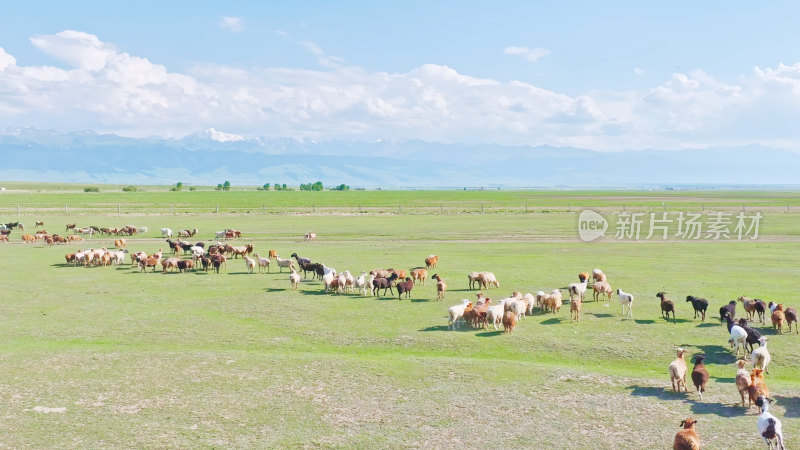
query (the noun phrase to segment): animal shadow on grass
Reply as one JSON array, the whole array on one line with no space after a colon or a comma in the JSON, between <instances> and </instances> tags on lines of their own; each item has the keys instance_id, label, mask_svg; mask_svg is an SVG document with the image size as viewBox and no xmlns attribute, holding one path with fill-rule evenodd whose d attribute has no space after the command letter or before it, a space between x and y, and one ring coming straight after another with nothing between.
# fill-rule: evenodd
<instances>
[{"instance_id":1,"label":"animal shadow on grass","mask_svg":"<svg viewBox=\"0 0 800 450\"><path fill-rule=\"evenodd\" d=\"M712 378L718 383L731 384L735 383L735 378L731 377L716 377L712 376L711 378Z\"/></svg>"},{"instance_id":2,"label":"animal shadow on grass","mask_svg":"<svg viewBox=\"0 0 800 450\"><path fill-rule=\"evenodd\" d=\"M631 395L639 397L656 397L660 400L684 400L687 394L683 391L679 392L675 392L670 389L666 389L661 387L641 386L631 385L626 388L631 389Z\"/></svg>"},{"instance_id":3,"label":"animal shadow on grass","mask_svg":"<svg viewBox=\"0 0 800 450\"><path fill-rule=\"evenodd\" d=\"M591 315L597 318L609 318L614 316L612 314L604 313L594 313L588 312L585 314L590 315Z\"/></svg>"},{"instance_id":4,"label":"animal shadow on grass","mask_svg":"<svg viewBox=\"0 0 800 450\"><path fill-rule=\"evenodd\" d=\"M701 353L706 355L705 364L713 364L732 365L739 359L729 349L720 345L701 345L696 347L699 348ZM691 362L687 360L687 365L691 364Z\"/></svg>"},{"instance_id":5,"label":"animal shadow on grass","mask_svg":"<svg viewBox=\"0 0 800 450\"><path fill-rule=\"evenodd\" d=\"M548 319L541 322L542 325L547 325L558 324L562 322L562 319L557 317L553 317L553 318Z\"/></svg>"},{"instance_id":6,"label":"animal shadow on grass","mask_svg":"<svg viewBox=\"0 0 800 450\"><path fill-rule=\"evenodd\" d=\"M674 323L687 323L692 321L689 319L685 319L681 318L683 319L675 319L675 321ZM662 318L664 322L666 322L673 323L673 319L672 318L668 319L664 319Z\"/></svg>"},{"instance_id":7,"label":"animal shadow on grass","mask_svg":"<svg viewBox=\"0 0 800 450\"><path fill-rule=\"evenodd\" d=\"M704 322L700 324L697 326L701 328L716 327L720 327L720 324L718 323L714 323Z\"/></svg>"},{"instance_id":8,"label":"animal shadow on grass","mask_svg":"<svg viewBox=\"0 0 800 450\"><path fill-rule=\"evenodd\" d=\"M800 417L800 398L796 397L791 397L775 396L777 404L783 406L785 409L784 417L791 417L795 418Z\"/></svg>"},{"instance_id":9,"label":"animal shadow on grass","mask_svg":"<svg viewBox=\"0 0 800 450\"><path fill-rule=\"evenodd\" d=\"M502 330L495 330L491 331L486 331L474 334L477 336L480 337L491 337L500 335L504 333Z\"/></svg>"},{"instance_id":10,"label":"animal shadow on grass","mask_svg":"<svg viewBox=\"0 0 800 450\"><path fill-rule=\"evenodd\" d=\"M264 291L267 292L283 292L287 290L288 289L270 288L265 288ZM307 291L301 291L304 293Z\"/></svg>"},{"instance_id":11,"label":"animal shadow on grass","mask_svg":"<svg viewBox=\"0 0 800 450\"><path fill-rule=\"evenodd\" d=\"M432 300L428 299L412 299L410 300L412 303L425 302L429 302ZM409 300L404 298L403 300Z\"/></svg>"},{"instance_id":12,"label":"animal shadow on grass","mask_svg":"<svg viewBox=\"0 0 800 450\"><path fill-rule=\"evenodd\" d=\"M451 330L449 326L445 325L441 325L437 326L432 326L418 330L422 332L441 331L446 332ZM462 332L469 332L475 330L468 326L463 325L455 329L455 331Z\"/></svg>"},{"instance_id":13,"label":"animal shadow on grass","mask_svg":"<svg viewBox=\"0 0 800 450\"><path fill-rule=\"evenodd\" d=\"M688 400L691 406L690 407L691 411L696 414L714 414L723 417L733 417L746 415L747 409L742 407L738 404L731 405L709 402L701 402L694 400Z\"/></svg>"},{"instance_id":14,"label":"animal shadow on grass","mask_svg":"<svg viewBox=\"0 0 800 450\"><path fill-rule=\"evenodd\" d=\"M635 323L640 324L654 324L655 322L655 320L649 319L634 319Z\"/></svg>"},{"instance_id":15,"label":"animal shadow on grass","mask_svg":"<svg viewBox=\"0 0 800 450\"><path fill-rule=\"evenodd\" d=\"M302 295L313 296L317 296L328 295L328 293L323 290L318 290L308 291L302 290L304 291L300 291Z\"/></svg>"},{"instance_id":16,"label":"animal shadow on grass","mask_svg":"<svg viewBox=\"0 0 800 450\"><path fill-rule=\"evenodd\" d=\"M65 263L58 263L54 264L51 264L51 267L61 268L68 267L72 267L72 265Z\"/></svg>"}]
</instances>

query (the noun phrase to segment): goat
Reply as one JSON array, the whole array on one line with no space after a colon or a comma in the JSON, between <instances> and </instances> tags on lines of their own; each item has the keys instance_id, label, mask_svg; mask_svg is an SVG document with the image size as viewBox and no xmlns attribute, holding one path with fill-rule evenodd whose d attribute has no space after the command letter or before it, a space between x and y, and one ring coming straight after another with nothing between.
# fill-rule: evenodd
<instances>
[{"instance_id":1,"label":"goat","mask_svg":"<svg viewBox=\"0 0 800 450\"><path fill-rule=\"evenodd\" d=\"M421 285L424 285L429 272L424 268L419 267L410 270L410 274L415 283L419 281Z\"/></svg>"},{"instance_id":2,"label":"goat","mask_svg":"<svg viewBox=\"0 0 800 450\"><path fill-rule=\"evenodd\" d=\"M162 237L170 238L173 237L173 231L169 228L163 228L160 230L162 234Z\"/></svg>"},{"instance_id":3,"label":"goat","mask_svg":"<svg viewBox=\"0 0 800 450\"><path fill-rule=\"evenodd\" d=\"M610 301L612 296L613 290L610 285L607 281L603 280L604 281L597 281L592 285L593 291L593 298L596 303L601 296L605 301L605 296L608 295L608 301Z\"/></svg>"},{"instance_id":4,"label":"goat","mask_svg":"<svg viewBox=\"0 0 800 450\"><path fill-rule=\"evenodd\" d=\"M500 283L492 272L483 271L485 272L479 272L477 281L479 282L480 287L484 289L488 289L492 285L498 288L500 287Z\"/></svg>"},{"instance_id":5,"label":"goat","mask_svg":"<svg viewBox=\"0 0 800 450\"><path fill-rule=\"evenodd\" d=\"M800 333L798 330L798 317L797 310L794 308L790 307L785 309L785 319L788 327L788 331L791 332L792 325L793 321L795 325L796 334Z\"/></svg>"},{"instance_id":6,"label":"goat","mask_svg":"<svg viewBox=\"0 0 800 450\"><path fill-rule=\"evenodd\" d=\"M295 267L295 261L291 259L283 259L276 255L276 261L278 265L279 269L279 270L282 274L282 268L286 267L290 269L294 269Z\"/></svg>"},{"instance_id":7,"label":"goat","mask_svg":"<svg viewBox=\"0 0 800 450\"><path fill-rule=\"evenodd\" d=\"M705 320L706 311L708 307L708 301L705 299L692 296L686 296L686 302L691 302L693 306L695 312L694 316L695 320L699 314L703 315L701 321Z\"/></svg>"},{"instance_id":8,"label":"goat","mask_svg":"<svg viewBox=\"0 0 800 450\"><path fill-rule=\"evenodd\" d=\"M747 319L752 321L756 313L756 302L744 296L738 297L738 301L742 303L744 309L747 314Z\"/></svg>"},{"instance_id":9,"label":"goat","mask_svg":"<svg viewBox=\"0 0 800 450\"><path fill-rule=\"evenodd\" d=\"M728 328L730 333L730 337L728 341L731 347L735 346L736 350L736 354L738 357L740 345L744 349L745 355L748 353L746 344L747 332L741 327L733 323L733 321L729 316L725 316L728 323Z\"/></svg>"},{"instance_id":10,"label":"goat","mask_svg":"<svg viewBox=\"0 0 800 450\"><path fill-rule=\"evenodd\" d=\"M436 267L438 263L439 257L438 255L429 255L429 256L425 258L425 262L427 270L428 269L434 268Z\"/></svg>"},{"instance_id":11,"label":"goat","mask_svg":"<svg viewBox=\"0 0 800 450\"><path fill-rule=\"evenodd\" d=\"M744 318L740 318L738 325L745 330L747 334L746 341L746 345L748 346L751 353L753 352L753 345L758 343L760 345L761 334L756 330L748 326L747 320Z\"/></svg>"},{"instance_id":12,"label":"goat","mask_svg":"<svg viewBox=\"0 0 800 450\"><path fill-rule=\"evenodd\" d=\"M719 308L720 317L720 321L724 323L726 315L732 318L736 318L735 311L736 305L736 301L730 301L729 304L723 306Z\"/></svg>"},{"instance_id":13,"label":"goat","mask_svg":"<svg viewBox=\"0 0 800 450\"><path fill-rule=\"evenodd\" d=\"M702 396L705 391L706 385L709 379L709 375L705 367L703 362L706 355L700 354L695 356L695 364L691 376L694 385L700 397L701 402L702 400Z\"/></svg>"},{"instance_id":14,"label":"goat","mask_svg":"<svg viewBox=\"0 0 800 450\"><path fill-rule=\"evenodd\" d=\"M655 296L660 299L661 303L662 316L669 320L669 313L672 312L673 318L673 323L676 323L675 312L675 306L673 302L667 298L666 293L662 291Z\"/></svg>"},{"instance_id":15,"label":"goat","mask_svg":"<svg viewBox=\"0 0 800 450\"><path fill-rule=\"evenodd\" d=\"M592 272L592 278L593 278L595 282L602 281L607 281L607 277L606 276L603 272L602 270L595 268Z\"/></svg>"},{"instance_id":16,"label":"goat","mask_svg":"<svg viewBox=\"0 0 800 450\"><path fill-rule=\"evenodd\" d=\"M753 369L750 375L751 377L751 384L748 388L749 406L753 404L757 404L757 400L759 396L769 397L770 393L764 378L763 370L759 369ZM759 407L759 412L763 412L760 406Z\"/></svg>"},{"instance_id":17,"label":"goat","mask_svg":"<svg viewBox=\"0 0 800 450\"><path fill-rule=\"evenodd\" d=\"M463 299L461 304L452 306L448 309L448 313L449 319L448 328L452 328L454 331L457 327L457 323L459 319L463 318L467 309L472 307L472 303L467 299Z\"/></svg>"},{"instance_id":18,"label":"goat","mask_svg":"<svg viewBox=\"0 0 800 450\"><path fill-rule=\"evenodd\" d=\"M768 366L771 361L771 356L767 348L767 338L762 336L761 336L759 340L760 344L759 348L754 350L751 354L751 363L754 368L762 369L767 374L769 374L768 370Z\"/></svg>"},{"instance_id":19,"label":"goat","mask_svg":"<svg viewBox=\"0 0 800 450\"><path fill-rule=\"evenodd\" d=\"M410 298L410 294L412 289L414 285L414 281L409 277L405 277L405 281L399 282L396 285L397 290L398 294L398 300L402 300L402 294L404 293L406 294L406 298Z\"/></svg>"},{"instance_id":20,"label":"goat","mask_svg":"<svg viewBox=\"0 0 800 450\"><path fill-rule=\"evenodd\" d=\"M383 277L373 279L373 287L372 292L374 296L378 296L379 289L384 289L383 295L386 295L386 290L389 290L392 296L394 292L392 288L397 278L397 274L392 274L388 277Z\"/></svg>"},{"instance_id":21,"label":"goat","mask_svg":"<svg viewBox=\"0 0 800 450\"><path fill-rule=\"evenodd\" d=\"M776 331L780 334L782 334L783 323L785 316L783 309L783 305L778 303L775 307L772 313L771 320L772 320L773 328Z\"/></svg>"},{"instance_id":22,"label":"goat","mask_svg":"<svg viewBox=\"0 0 800 450\"><path fill-rule=\"evenodd\" d=\"M739 393L741 397L742 403L742 407L745 407L745 396L748 392L748 388L751 386L752 382L750 374L744 367L747 363L745 359L739 359L737 363L738 368L735 379L735 384Z\"/></svg>"},{"instance_id":23,"label":"goat","mask_svg":"<svg viewBox=\"0 0 800 450\"><path fill-rule=\"evenodd\" d=\"M254 271L256 264L256 260L248 256L244 255L243 257L245 262L248 273L252 274Z\"/></svg>"},{"instance_id":24,"label":"goat","mask_svg":"<svg viewBox=\"0 0 800 450\"><path fill-rule=\"evenodd\" d=\"M625 315L625 306L628 305L628 316L632 318L632 304L634 300L634 295L626 293L620 289L617 289L617 292L622 309L622 314Z\"/></svg>"},{"instance_id":25,"label":"goat","mask_svg":"<svg viewBox=\"0 0 800 450\"><path fill-rule=\"evenodd\" d=\"M695 425L697 421L690 417L680 422L680 426L684 428L677 432L674 439L673 450L700 450L700 441L695 429Z\"/></svg>"},{"instance_id":26,"label":"goat","mask_svg":"<svg viewBox=\"0 0 800 450\"><path fill-rule=\"evenodd\" d=\"M588 277L579 283L572 283L568 285L568 290L570 298L571 303L576 297L583 301L586 293L588 282Z\"/></svg>"},{"instance_id":27,"label":"goat","mask_svg":"<svg viewBox=\"0 0 800 450\"><path fill-rule=\"evenodd\" d=\"M437 300L444 300L445 294L447 289L447 285L445 281L441 279L441 277L437 274L433 274L432 279L437 279Z\"/></svg>"},{"instance_id":28,"label":"goat","mask_svg":"<svg viewBox=\"0 0 800 450\"><path fill-rule=\"evenodd\" d=\"M687 366L685 361L684 356L687 351L682 348L678 348L676 359L669 364L668 370L672 384L673 391L680 392L681 383L684 388L684 392L687 392L686 381Z\"/></svg>"},{"instance_id":29,"label":"goat","mask_svg":"<svg viewBox=\"0 0 800 450\"><path fill-rule=\"evenodd\" d=\"M291 286L293 290L296 290L300 281L300 278L298 273L293 269L292 270L289 277Z\"/></svg>"},{"instance_id":30,"label":"goat","mask_svg":"<svg viewBox=\"0 0 800 450\"><path fill-rule=\"evenodd\" d=\"M576 299L576 300L570 302L570 306L571 316L572 321L577 322L580 320L581 303L582 303L580 299Z\"/></svg>"},{"instance_id":31,"label":"goat","mask_svg":"<svg viewBox=\"0 0 800 450\"><path fill-rule=\"evenodd\" d=\"M784 440L782 432L782 422L768 411L769 405L773 400L761 395L757 400L756 403L762 410L757 422L759 433L762 438L767 445L769 449L785 450Z\"/></svg>"},{"instance_id":32,"label":"goat","mask_svg":"<svg viewBox=\"0 0 800 450\"><path fill-rule=\"evenodd\" d=\"M190 259L185 259L187 260L180 260L177 262L177 266L178 270L182 273L190 269L194 270L194 261Z\"/></svg>"},{"instance_id":33,"label":"goat","mask_svg":"<svg viewBox=\"0 0 800 450\"><path fill-rule=\"evenodd\" d=\"M517 323L517 319L515 314L511 311L506 311L503 316L502 321L505 333L512 333Z\"/></svg>"},{"instance_id":34,"label":"goat","mask_svg":"<svg viewBox=\"0 0 800 450\"><path fill-rule=\"evenodd\" d=\"M759 317L759 321L763 324L765 322L765 318L766 304L763 300L758 299L754 299L756 311Z\"/></svg>"}]
</instances>

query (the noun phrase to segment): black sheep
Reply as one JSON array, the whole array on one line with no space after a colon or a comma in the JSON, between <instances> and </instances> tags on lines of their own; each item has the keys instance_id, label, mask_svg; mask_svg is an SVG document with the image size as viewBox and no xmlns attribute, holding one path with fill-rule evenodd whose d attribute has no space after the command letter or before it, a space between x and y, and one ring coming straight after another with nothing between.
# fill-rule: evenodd
<instances>
[{"instance_id":1,"label":"black sheep","mask_svg":"<svg viewBox=\"0 0 800 450\"><path fill-rule=\"evenodd\" d=\"M669 313L672 312L673 318L673 323L676 323L675 312L675 306L673 302L667 299L665 292L660 292L655 296L661 300L661 304L662 316L663 318L666 313L666 319L669 320Z\"/></svg>"},{"instance_id":2,"label":"black sheep","mask_svg":"<svg viewBox=\"0 0 800 450\"><path fill-rule=\"evenodd\" d=\"M695 313L694 318L697 318L699 312L701 313L703 322L705 320L705 316L708 306L708 301L705 299L692 296L686 296L686 302L691 302L693 306Z\"/></svg>"},{"instance_id":3,"label":"black sheep","mask_svg":"<svg viewBox=\"0 0 800 450\"><path fill-rule=\"evenodd\" d=\"M410 298L410 293L414 285L412 278L406 277L405 281L396 283L396 287L398 292L398 299L401 300L402 293L406 293L406 298Z\"/></svg>"},{"instance_id":4,"label":"black sheep","mask_svg":"<svg viewBox=\"0 0 800 450\"><path fill-rule=\"evenodd\" d=\"M730 316L731 318L735 318L736 301L730 301L729 304L723 306L719 308L720 318L720 322L725 321L725 316Z\"/></svg>"},{"instance_id":5,"label":"black sheep","mask_svg":"<svg viewBox=\"0 0 800 450\"><path fill-rule=\"evenodd\" d=\"M755 309L758 315L759 319L759 320L763 325L765 318L766 303L762 300L758 299L754 299L755 305Z\"/></svg>"},{"instance_id":6,"label":"black sheep","mask_svg":"<svg viewBox=\"0 0 800 450\"><path fill-rule=\"evenodd\" d=\"M744 329L747 334L746 341L746 345L748 345L751 354L753 350L753 344L757 344L761 345L759 339L760 341L761 336L759 332L749 327L746 318L740 318L738 325Z\"/></svg>"},{"instance_id":7,"label":"black sheep","mask_svg":"<svg viewBox=\"0 0 800 450\"><path fill-rule=\"evenodd\" d=\"M384 288L383 296L388 289L393 296L393 287L398 276L394 272L390 277L386 278L375 278L373 281L373 295L377 296L379 289Z\"/></svg>"}]
</instances>

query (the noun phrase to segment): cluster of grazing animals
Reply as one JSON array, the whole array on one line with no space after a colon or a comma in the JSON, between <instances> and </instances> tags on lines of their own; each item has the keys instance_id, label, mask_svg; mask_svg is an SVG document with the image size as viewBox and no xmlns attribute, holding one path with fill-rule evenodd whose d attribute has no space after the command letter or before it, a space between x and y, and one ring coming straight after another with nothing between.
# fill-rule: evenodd
<instances>
[{"instance_id":1,"label":"cluster of grazing animals","mask_svg":"<svg viewBox=\"0 0 800 450\"><path fill-rule=\"evenodd\" d=\"M634 295L626 293L620 289L617 289L617 292L622 309L622 314L625 315L625 306L629 307L628 308L628 316L632 317L632 304L634 300Z\"/></svg>"},{"instance_id":2,"label":"cluster of grazing animals","mask_svg":"<svg viewBox=\"0 0 800 450\"><path fill-rule=\"evenodd\" d=\"M720 322L725 322L725 317L728 316L732 318L736 317L735 313L736 305L736 301L730 301L729 304L723 306L719 308L720 318Z\"/></svg>"},{"instance_id":3,"label":"cluster of grazing animals","mask_svg":"<svg viewBox=\"0 0 800 450\"><path fill-rule=\"evenodd\" d=\"M705 391L706 385L709 379L709 375L707 371L703 362L706 355L700 354L695 356L695 364L691 376L694 385L699 395L701 402L702 400L702 396Z\"/></svg>"},{"instance_id":4,"label":"cluster of grazing animals","mask_svg":"<svg viewBox=\"0 0 800 450\"><path fill-rule=\"evenodd\" d=\"M517 321L516 315L510 311L506 311L503 316L502 323L503 323L504 333L512 333L516 325Z\"/></svg>"},{"instance_id":5,"label":"cluster of grazing animals","mask_svg":"<svg viewBox=\"0 0 800 450\"><path fill-rule=\"evenodd\" d=\"M769 390L766 385L764 377L763 370L759 369L753 369L751 373L751 384L748 388L749 404L757 404L757 400L759 396L769 397L770 395ZM761 408L759 405L759 412L762 412Z\"/></svg>"},{"instance_id":6,"label":"cluster of grazing animals","mask_svg":"<svg viewBox=\"0 0 800 450\"><path fill-rule=\"evenodd\" d=\"M592 273L592 278L593 278L595 282L602 281L607 281L607 277L606 276L603 272L602 270L595 268Z\"/></svg>"},{"instance_id":7,"label":"cluster of grazing animals","mask_svg":"<svg viewBox=\"0 0 800 450\"><path fill-rule=\"evenodd\" d=\"M785 317L787 324L789 333L791 330L793 321L794 321L796 334L800 334L800 331L798 331L798 314L795 308L790 307L785 309Z\"/></svg>"},{"instance_id":8,"label":"cluster of grazing animals","mask_svg":"<svg viewBox=\"0 0 800 450\"><path fill-rule=\"evenodd\" d=\"M428 269L434 268L436 267L438 263L439 257L438 255L429 255L429 256L425 258L425 262L427 270Z\"/></svg>"},{"instance_id":9,"label":"cluster of grazing animals","mask_svg":"<svg viewBox=\"0 0 800 450\"><path fill-rule=\"evenodd\" d=\"M782 334L783 323L785 316L783 309L783 304L777 304L774 309L771 317L773 328L778 333Z\"/></svg>"},{"instance_id":10,"label":"cluster of grazing animals","mask_svg":"<svg viewBox=\"0 0 800 450\"><path fill-rule=\"evenodd\" d=\"M423 268L414 268L410 270L410 274L415 283L419 281L421 285L424 285L428 275L427 269Z\"/></svg>"},{"instance_id":11,"label":"cluster of grazing animals","mask_svg":"<svg viewBox=\"0 0 800 450\"><path fill-rule=\"evenodd\" d=\"M593 291L593 298L596 303L601 297L605 300L605 296L608 295L608 301L610 301L612 296L613 291L610 285L607 281L597 281L592 285Z\"/></svg>"},{"instance_id":12,"label":"cluster of grazing animals","mask_svg":"<svg viewBox=\"0 0 800 450\"><path fill-rule=\"evenodd\" d=\"M398 276L394 273L387 277L377 277L377 275L374 275L372 292L373 296L379 296L378 292L380 289L384 289L383 294L385 296L388 289L393 296L393 287Z\"/></svg>"},{"instance_id":13,"label":"cluster of grazing animals","mask_svg":"<svg viewBox=\"0 0 800 450\"><path fill-rule=\"evenodd\" d=\"M282 272L282 268L286 267L290 269L294 269L295 267L295 261L291 259L282 259L277 254L275 258L279 268L279 271Z\"/></svg>"},{"instance_id":14,"label":"cluster of grazing animals","mask_svg":"<svg viewBox=\"0 0 800 450\"><path fill-rule=\"evenodd\" d=\"M508 298L505 304L505 310L510 311L514 313L517 321L524 319L527 308L527 303L525 302L521 293L515 291L510 298Z\"/></svg>"},{"instance_id":15,"label":"cluster of grazing animals","mask_svg":"<svg viewBox=\"0 0 800 450\"><path fill-rule=\"evenodd\" d=\"M571 301L570 304L571 317L572 321L577 322L580 320L581 303L582 303L580 299L576 299L575 301Z\"/></svg>"},{"instance_id":16,"label":"cluster of grazing animals","mask_svg":"<svg viewBox=\"0 0 800 450\"><path fill-rule=\"evenodd\" d=\"M588 284L588 276L579 283L572 283L568 285L568 290L570 297L570 301L574 301L575 297L583 301L584 299Z\"/></svg>"},{"instance_id":17,"label":"cluster of grazing animals","mask_svg":"<svg viewBox=\"0 0 800 450\"><path fill-rule=\"evenodd\" d=\"M462 317L466 321L464 317L466 309L472 307L472 303L467 299L462 299L462 303L458 305L451 306L448 310L448 318L449 316L448 328L452 328L454 330L458 327L457 323Z\"/></svg>"},{"instance_id":18,"label":"cluster of grazing animals","mask_svg":"<svg viewBox=\"0 0 800 450\"><path fill-rule=\"evenodd\" d=\"M243 256L244 262L245 262L248 273L254 273L254 270L256 266L256 261L255 259L248 256Z\"/></svg>"},{"instance_id":19,"label":"cluster of grazing animals","mask_svg":"<svg viewBox=\"0 0 800 450\"><path fill-rule=\"evenodd\" d=\"M397 290L398 294L398 300L402 300L402 294L404 293L406 294L406 298L410 298L410 294L412 289L414 285L414 280L410 277L405 277L405 281L399 282L396 285Z\"/></svg>"},{"instance_id":20,"label":"cluster of grazing animals","mask_svg":"<svg viewBox=\"0 0 800 450\"><path fill-rule=\"evenodd\" d=\"M739 302L742 302L742 305L747 315L747 320L753 320L756 314L756 302L744 296L740 296L738 299Z\"/></svg>"},{"instance_id":21,"label":"cluster of grazing animals","mask_svg":"<svg viewBox=\"0 0 800 450\"><path fill-rule=\"evenodd\" d=\"M739 351L740 345L744 350L746 356L747 353L747 347L746 343L747 333L743 328L738 325L734 323L730 316L725 316L728 323L728 328L730 332L730 337L728 341L731 347L735 347L737 356L739 355Z\"/></svg>"},{"instance_id":22,"label":"cluster of grazing animals","mask_svg":"<svg viewBox=\"0 0 800 450\"><path fill-rule=\"evenodd\" d=\"M317 236L316 233L313 233L309 232L304 235L304 240L307 242L311 242L316 241Z\"/></svg>"},{"instance_id":23,"label":"cluster of grazing animals","mask_svg":"<svg viewBox=\"0 0 800 450\"><path fill-rule=\"evenodd\" d=\"M695 320L699 314L703 315L701 321L704 321L706 313L708 306L708 301L705 299L692 296L686 296L686 302L691 302L695 313L694 316Z\"/></svg>"},{"instance_id":24,"label":"cluster of grazing animals","mask_svg":"<svg viewBox=\"0 0 800 450\"><path fill-rule=\"evenodd\" d=\"M432 279L437 279L437 300L444 300L445 294L447 289L447 285L445 281L437 274L433 274Z\"/></svg>"},{"instance_id":25,"label":"cluster of grazing animals","mask_svg":"<svg viewBox=\"0 0 800 450\"><path fill-rule=\"evenodd\" d=\"M300 276L293 268L289 276L290 283L293 290L296 290L300 281Z\"/></svg>"},{"instance_id":26,"label":"cluster of grazing animals","mask_svg":"<svg viewBox=\"0 0 800 450\"><path fill-rule=\"evenodd\" d=\"M757 399L756 403L762 410L757 422L759 434L767 445L769 449L785 450L784 440L782 432L782 422L768 411L770 403L773 401L763 395Z\"/></svg>"},{"instance_id":27,"label":"cluster of grazing animals","mask_svg":"<svg viewBox=\"0 0 800 450\"><path fill-rule=\"evenodd\" d=\"M545 294L542 290L537 292L537 303L542 307L545 312L549 311L555 314L555 313L559 312L563 302L562 295L560 289L553 289L549 294Z\"/></svg>"},{"instance_id":28,"label":"cluster of grazing animals","mask_svg":"<svg viewBox=\"0 0 800 450\"><path fill-rule=\"evenodd\" d=\"M762 336L760 339L760 346L751 353L751 363L754 368L764 370L765 373L769 374L768 370L768 366L771 361L771 356L767 348L767 338Z\"/></svg>"},{"instance_id":29,"label":"cluster of grazing animals","mask_svg":"<svg viewBox=\"0 0 800 450\"><path fill-rule=\"evenodd\" d=\"M745 394L748 393L748 389L752 383L750 373L744 367L747 363L743 358L737 361L738 369L736 373L735 382L737 389L740 394L743 408L745 407Z\"/></svg>"},{"instance_id":30,"label":"cluster of grazing animals","mask_svg":"<svg viewBox=\"0 0 800 450\"><path fill-rule=\"evenodd\" d=\"M267 267L266 268L268 273L269 271L270 259L260 257L258 253L254 253L254 257L258 263L258 267L259 273L262 273L263 268Z\"/></svg>"},{"instance_id":31,"label":"cluster of grazing animals","mask_svg":"<svg viewBox=\"0 0 800 450\"><path fill-rule=\"evenodd\" d=\"M668 322L669 317L669 313L672 312L673 319L673 323L676 323L675 312L675 306L673 302L667 298L666 293L662 291L655 296L660 299L661 305L662 317L665 317Z\"/></svg>"},{"instance_id":32,"label":"cluster of grazing animals","mask_svg":"<svg viewBox=\"0 0 800 450\"><path fill-rule=\"evenodd\" d=\"M468 311L465 311L465 321L474 327L482 326L484 328L488 328L488 309L493 300L489 298L484 297L482 293L478 293L476 302L473 310L474 314L469 320L466 315Z\"/></svg>"},{"instance_id":33,"label":"cluster of grazing animals","mask_svg":"<svg viewBox=\"0 0 800 450\"><path fill-rule=\"evenodd\" d=\"M236 247L231 247L232 249L233 258L235 258L240 255L244 257L245 256L249 255L253 250L253 245L251 244L245 244L247 245Z\"/></svg>"},{"instance_id":34,"label":"cluster of grazing animals","mask_svg":"<svg viewBox=\"0 0 800 450\"><path fill-rule=\"evenodd\" d=\"M697 421L690 417L680 422L680 426L684 428L677 432L674 439L673 450L700 450L701 447L699 437L695 430L695 425Z\"/></svg>"},{"instance_id":35,"label":"cluster of grazing animals","mask_svg":"<svg viewBox=\"0 0 800 450\"><path fill-rule=\"evenodd\" d=\"M740 318L738 324L738 325L744 329L747 334L746 341L747 346L749 347L749 350L752 354L754 344L758 344L761 345L760 340L762 336L758 331L748 326L747 320L744 318Z\"/></svg>"},{"instance_id":36,"label":"cluster of grazing animals","mask_svg":"<svg viewBox=\"0 0 800 450\"><path fill-rule=\"evenodd\" d=\"M482 271L484 272L479 272L477 280L481 289L487 289L492 285L498 288L500 287L500 283L492 272Z\"/></svg>"},{"instance_id":37,"label":"cluster of grazing animals","mask_svg":"<svg viewBox=\"0 0 800 450\"><path fill-rule=\"evenodd\" d=\"M676 359L669 364L668 369L673 389L674 392L679 392L682 384L685 392L688 392L686 385L686 376L688 369L684 357L686 350L678 347Z\"/></svg>"}]
</instances>

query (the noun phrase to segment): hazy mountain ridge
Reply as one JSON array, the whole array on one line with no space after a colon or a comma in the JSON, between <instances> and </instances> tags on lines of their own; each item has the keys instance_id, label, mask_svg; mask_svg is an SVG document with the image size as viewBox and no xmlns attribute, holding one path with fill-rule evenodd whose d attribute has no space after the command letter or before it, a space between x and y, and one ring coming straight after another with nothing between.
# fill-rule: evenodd
<instances>
[{"instance_id":1,"label":"hazy mountain ridge","mask_svg":"<svg viewBox=\"0 0 800 450\"><path fill-rule=\"evenodd\" d=\"M354 187L435 187L490 186L525 187L608 187L680 185L778 185L797 184L800 167L800 154L758 146L675 151L657 150L602 152L569 147L442 144L417 140L343 141L317 142L267 138L242 138L213 130L189 135L181 139L150 138L132 138L89 132L64 133L25 128L5 130L0 136L1 165L0 176L2 180L170 184L178 181L197 184L215 184L227 180L234 184L260 185L266 182L296 184L319 180L328 185L344 183Z\"/></svg>"}]
</instances>

